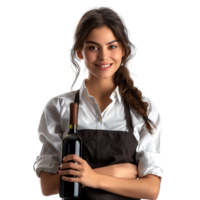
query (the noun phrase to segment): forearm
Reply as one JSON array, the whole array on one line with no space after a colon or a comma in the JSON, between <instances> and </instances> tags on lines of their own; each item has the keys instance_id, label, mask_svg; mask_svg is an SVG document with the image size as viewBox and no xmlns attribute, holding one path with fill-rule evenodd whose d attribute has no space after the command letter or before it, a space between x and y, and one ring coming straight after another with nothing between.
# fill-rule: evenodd
<instances>
[{"instance_id":1,"label":"forearm","mask_svg":"<svg viewBox=\"0 0 200 200\"><path fill-rule=\"evenodd\" d=\"M112 165L108 166L106 166L97 168L93 168L93 172L94 171L99 174L103 174L109 176L113 176L114 178L114 170Z\"/></svg>"},{"instance_id":2,"label":"forearm","mask_svg":"<svg viewBox=\"0 0 200 200\"><path fill-rule=\"evenodd\" d=\"M105 175L115 177L114 167L116 166L111 165L109 166L107 166L93 169L96 173ZM155 199L149 199L151 198L147 199L148 200L157 200ZM145 199L140 199L143 200L147 200ZM122 177L121 179L123 179Z\"/></svg>"},{"instance_id":3,"label":"forearm","mask_svg":"<svg viewBox=\"0 0 200 200\"><path fill-rule=\"evenodd\" d=\"M127 197L133 198L146 199L152 199L150 200L156 199L154 193L153 194L154 188L152 182L149 178L133 179L128 179L118 178L100 174L97 174L97 180L98 184L97 188L113 193Z\"/></svg>"},{"instance_id":4,"label":"forearm","mask_svg":"<svg viewBox=\"0 0 200 200\"><path fill-rule=\"evenodd\" d=\"M41 187L43 195L48 196L56 194L60 193L59 192L59 187L60 175L55 174L46 172L45 171L41 171L40 176L39 174L40 178Z\"/></svg>"}]
</instances>

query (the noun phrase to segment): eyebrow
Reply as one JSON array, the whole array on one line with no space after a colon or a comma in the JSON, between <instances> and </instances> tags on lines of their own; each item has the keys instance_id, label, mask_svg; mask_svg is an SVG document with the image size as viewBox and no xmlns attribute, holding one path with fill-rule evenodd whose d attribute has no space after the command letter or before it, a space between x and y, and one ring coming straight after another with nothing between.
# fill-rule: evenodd
<instances>
[{"instance_id":1,"label":"eyebrow","mask_svg":"<svg viewBox=\"0 0 200 200\"><path fill-rule=\"evenodd\" d=\"M99 45L99 44L93 41L87 41L86 44L89 43L90 43L94 44ZM106 44L106 45L116 42L118 42L118 40L114 40L110 42Z\"/></svg>"}]
</instances>

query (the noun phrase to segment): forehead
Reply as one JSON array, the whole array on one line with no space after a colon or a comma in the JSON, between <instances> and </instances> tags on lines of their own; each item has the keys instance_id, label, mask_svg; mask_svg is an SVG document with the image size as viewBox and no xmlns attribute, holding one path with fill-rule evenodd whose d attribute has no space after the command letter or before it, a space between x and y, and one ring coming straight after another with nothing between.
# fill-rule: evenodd
<instances>
[{"instance_id":1,"label":"forehead","mask_svg":"<svg viewBox=\"0 0 200 200\"><path fill-rule=\"evenodd\" d=\"M105 27L97 28L92 29L88 34L85 41L86 43L88 40L97 42L98 43L104 43L102 44L110 42L114 40L117 40L116 36L114 34L111 29L106 26Z\"/></svg>"}]
</instances>

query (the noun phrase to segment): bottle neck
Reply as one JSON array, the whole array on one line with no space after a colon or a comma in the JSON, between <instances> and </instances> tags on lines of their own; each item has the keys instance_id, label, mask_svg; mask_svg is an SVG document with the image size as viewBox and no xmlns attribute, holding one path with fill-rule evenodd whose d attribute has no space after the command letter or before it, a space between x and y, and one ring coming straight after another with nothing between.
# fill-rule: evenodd
<instances>
[{"instance_id":1,"label":"bottle neck","mask_svg":"<svg viewBox=\"0 0 200 200\"><path fill-rule=\"evenodd\" d=\"M69 134L78 134L78 125L76 124L69 124Z\"/></svg>"}]
</instances>

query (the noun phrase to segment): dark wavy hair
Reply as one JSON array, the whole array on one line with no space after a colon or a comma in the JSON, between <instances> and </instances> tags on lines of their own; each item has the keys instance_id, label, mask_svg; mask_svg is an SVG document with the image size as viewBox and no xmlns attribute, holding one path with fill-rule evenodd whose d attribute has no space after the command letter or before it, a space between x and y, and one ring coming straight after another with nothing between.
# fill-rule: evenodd
<instances>
[{"instance_id":1,"label":"dark wavy hair","mask_svg":"<svg viewBox=\"0 0 200 200\"><path fill-rule=\"evenodd\" d=\"M141 115L144 119L147 130L152 134L152 128L149 123L151 123L155 129L156 127L153 122L148 118L147 113L148 102L143 102L142 97L142 92L135 87L132 78L130 77L130 73L127 67L127 63L130 59L134 57L136 52L136 48L129 40L126 27L125 27L123 19L115 12L111 9L107 7L99 7L101 8L96 8L88 11L83 15L78 24L75 31L74 39L75 41L72 49L71 50L71 55L70 59L75 66L77 71L76 73L76 77L73 84L71 88L71 91L78 77L80 72L80 68L78 64L75 60L81 61L76 55L76 51L83 48L84 42L89 32L94 28L100 28L106 26L110 28L115 36L119 41L122 45L125 51L125 53L122 59L122 62L119 68L115 73L114 80L114 84L119 86L119 91L121 96L125 102L130 106L136 109L137 113ZM132 51L131 46L133 49Z\"/></svg>"}]
</instances>

